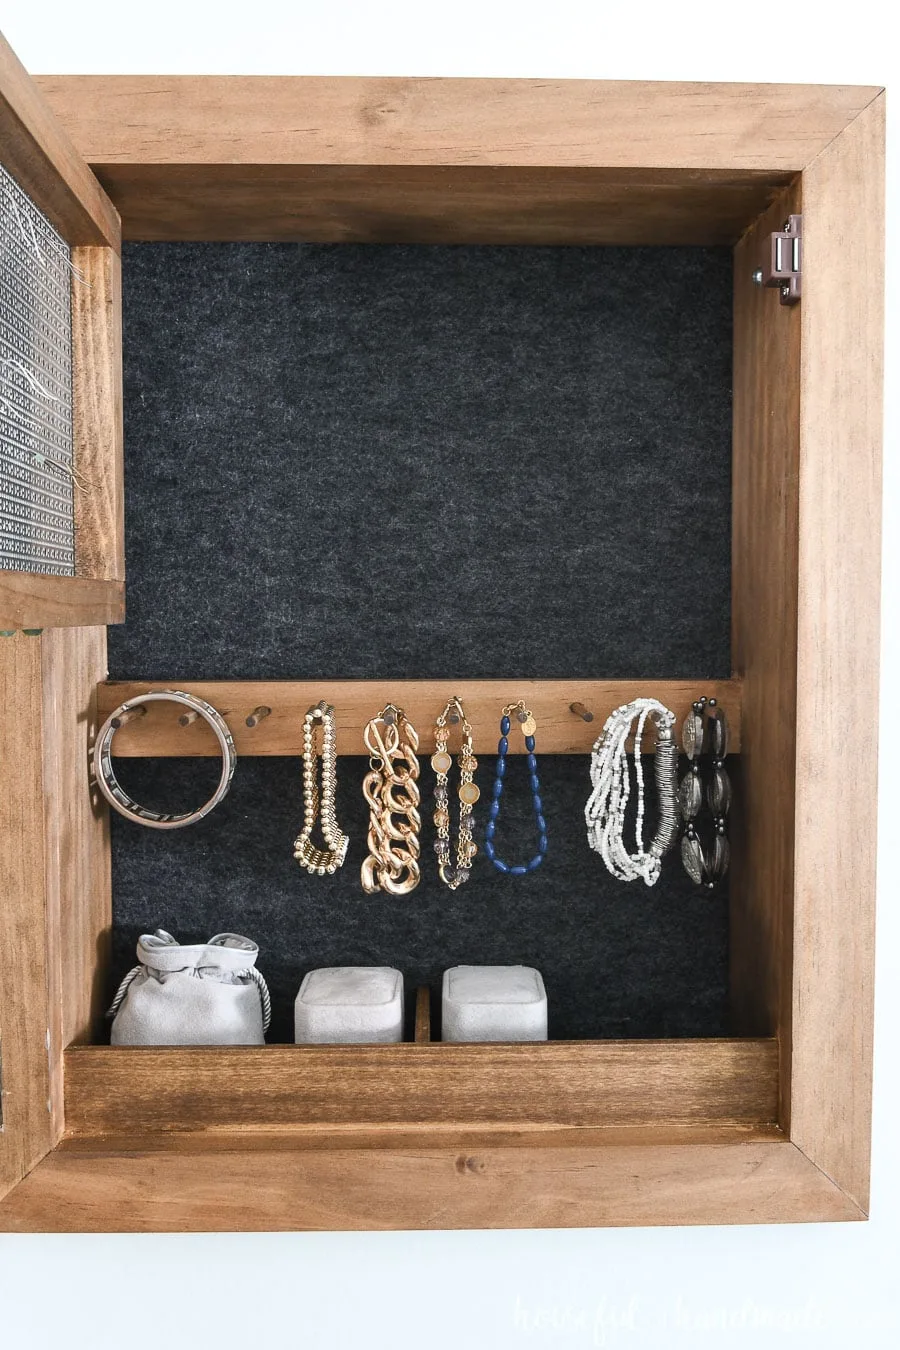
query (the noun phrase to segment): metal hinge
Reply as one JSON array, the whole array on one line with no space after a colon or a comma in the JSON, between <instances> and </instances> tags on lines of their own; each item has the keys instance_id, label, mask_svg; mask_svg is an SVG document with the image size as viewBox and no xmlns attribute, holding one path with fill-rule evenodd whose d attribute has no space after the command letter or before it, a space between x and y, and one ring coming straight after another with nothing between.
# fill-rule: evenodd
<instances>
[{"instance_id":1,"label":"metal hinge","mask_svg":"<svg viewBox=\"0 0 900 1350\"><path fill-rule=\"evenodd\" d=\"M801 299L802 255L802 214L796 214L789 217L781 231L772 232L767 241L763 264L753 272L753 281L760 286L779 288L781 305L793 305Z\"/></svg>"}]
</instances>

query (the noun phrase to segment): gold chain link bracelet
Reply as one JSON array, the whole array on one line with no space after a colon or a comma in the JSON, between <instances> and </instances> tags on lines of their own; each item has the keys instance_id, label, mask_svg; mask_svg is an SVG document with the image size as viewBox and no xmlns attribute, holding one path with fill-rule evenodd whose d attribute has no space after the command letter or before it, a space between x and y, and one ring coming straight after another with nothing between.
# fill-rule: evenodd
<instances>
[{"instance_id":1,"label":"gold chain link bracelet","mask_svg":"<svg viewBox=\"0 0 900 1350\"><path fill-rule=\"evenodd\" d=\"M417 749L419 736L401 708L390 703L378 717L372 719L365 728L364 739L370 754L370 769L363 781L363 793L369 806L370 820L367 838L369 854L361 866L362 887L368 894L380 889L396 895L410 893L419 883L420 828Z\"/></svg>"}]
</instances>

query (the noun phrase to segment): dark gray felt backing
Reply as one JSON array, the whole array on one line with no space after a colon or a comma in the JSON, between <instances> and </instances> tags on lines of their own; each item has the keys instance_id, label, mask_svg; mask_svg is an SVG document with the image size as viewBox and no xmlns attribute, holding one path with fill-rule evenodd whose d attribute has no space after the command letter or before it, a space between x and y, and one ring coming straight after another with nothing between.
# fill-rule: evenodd
<instances>
[{"instance_id":1,"label":"dark gray felt backing","mask_svg":"<svg viewBox=\"0 0 900 1350\"><path fill-rule=\"evenodd\" d=\"M512 698L517 677L715 677L729 674L731 333L731 262L729 250L173 244L129 244L124 251L127 622L108 632L112 678L509 677ZM304 971L320 964L391 964L437 989L443 967L460 962L528 962L545 973L554 1036L717 1035L726 1030L727 922L725 899L697 894L671 858L656 889L613 882L584 840L587 758L544 757L541 764L551 855L533 878L500 878L479 857L471 884L452 894L434 876L430 809L425 811L423 885L409 898L364 897L358 882L366 816L359 791L363 761L341 760L342 811L354 839L346 867L332 879L310 878L293 863L290 846L300 822L299 761L242 759L229 800L200 827L162 834L113 820L115 977L128 968L137 934L162 923L187 940L234 928L258 939L276 1003L275 1039L291 1038L290 1005ZM123 781L170 807L200 797L214 765L153 761L121 765ZM512 764L508 804L528 809Z\"/></svg>"}]
</instances>

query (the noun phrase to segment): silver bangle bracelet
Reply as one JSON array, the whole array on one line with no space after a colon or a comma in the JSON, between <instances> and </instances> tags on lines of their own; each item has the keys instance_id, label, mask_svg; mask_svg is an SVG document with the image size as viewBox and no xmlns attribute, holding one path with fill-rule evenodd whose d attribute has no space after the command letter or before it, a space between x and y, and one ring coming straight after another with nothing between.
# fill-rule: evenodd
<instances>
[{"instance_id":1,"label":"silver bangle bracelet","mask_svg":"<svg viewBox=\"0 0 900 1350\"><path fill-rule=\"evenodd\" d=\"M237 759L233 739L225 721L214 707L197 696L176 690L147 693L131 698L111 713L99 731L92 752L93 774L98 787L108 802L119 814L137 823L156 829L177 829L200 821L218 805L228 793L234 773ZM131 798L120 785L113 770L111 748L115 733L124 715L133 709L154 702L169 702L190 708L209 725L217 738L222 758L222 770L219 782L213 794L203 806L195 810L176 814L161 813L142 806Z\"/></svg>"}]
</instances>

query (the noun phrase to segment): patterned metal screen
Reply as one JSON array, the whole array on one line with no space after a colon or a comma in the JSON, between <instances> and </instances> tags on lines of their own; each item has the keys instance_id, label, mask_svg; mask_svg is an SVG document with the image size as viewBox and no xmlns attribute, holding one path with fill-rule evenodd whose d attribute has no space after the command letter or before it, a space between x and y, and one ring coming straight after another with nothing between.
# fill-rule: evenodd
<instances>
[{"instance_id":1,"label":"patterned metal screen","mask_svg":"<svg viewBox=\"0 0 900 1350\"><path fill-rule=\"evenodd\" d=\"M71 253L68 245L0 164L0 569L73 576L75 570L72 387Z\"/></svg>"}]
</instances>

